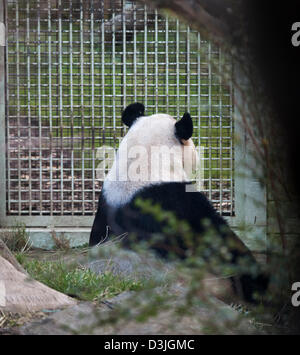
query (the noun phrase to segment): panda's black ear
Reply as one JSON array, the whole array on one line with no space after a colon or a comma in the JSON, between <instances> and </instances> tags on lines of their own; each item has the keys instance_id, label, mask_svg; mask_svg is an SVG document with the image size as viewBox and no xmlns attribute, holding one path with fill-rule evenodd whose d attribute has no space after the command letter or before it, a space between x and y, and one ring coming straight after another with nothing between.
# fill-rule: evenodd
<instances>
[{"instance_id":1,"label":"panda's black ear","mask_svg":"<svg viewBox=\"0 0 300 355\"><path fill-rule=\"evenodd\" d=\"M182 139L187 140L192 137L193 131L193 122L191 117L189 113L185 113L182 118L178 121L176 122L175 127L175 134L180 140Z\"/></svg>"},{"instance_id":2,"label":"panda's black ear","mask_svg":"<svg viewBox=\"0 0 300 355\"><path fill-rule=\"evenodd\" d=\"M131 126L136 119L142 116L144 116L145 110L145 108L143 104L139 103L133 103L126 107L122 114L122 120L125 125L129 127Z\"/></svg>"}]
</instances>

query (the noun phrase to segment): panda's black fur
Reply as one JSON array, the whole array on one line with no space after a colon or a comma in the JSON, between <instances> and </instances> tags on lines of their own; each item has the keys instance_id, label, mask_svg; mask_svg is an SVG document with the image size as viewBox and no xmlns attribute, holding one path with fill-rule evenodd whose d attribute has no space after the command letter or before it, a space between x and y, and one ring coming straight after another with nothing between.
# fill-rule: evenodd
<instances>
[{"instance_id":1,"label":"panda's black fur","mask_svg":"<svg viewBox=\"0 0 300 355\"><path fill-rule=\"evenodd\" d=\"M91 233L89 244L93 247L106 237L108 232L117 235L128 233L128 236L123 239L124 246L130 247L132 243L150 239L152 235L163 234L164 224L159 222L150 213L142 213L136 204L136 200L150 200L153 204L159 204L163 210L172 212L179 221L187 221L196 238L193 242L195 246L201 242L200 237L207 228L203 221L209 221L209 225L213 227L216 235L225 246L229 246L231 263L236 264L244 258L250 267L258 267L254 258L249 250L231 230L224 219L218 214L204 194L197 192L186 192L187 182L164 182L157 184L151 184L138 190L127 203L117 206L109 206L103 193L100 195L98 207ZM253 297L254 293L263 293L268 285L268 277L260 272L254 276L246 271L231 280L233 287L248 302L255 302ZM174 242L170 241L168 236L152 245L157 254L166 258L171 249L179 257L184 259L187 249L184 237L179 233L176 237L176 246L173 250ZM192 121L189 114L185 114L182 119L175 124L175 134L178 139L190 139L193 130ZM124 123L131 127L138 118L144 115L144 108L142 104L137 103L128 106L123 113L122 118ZM212 244L211 252L218 253ZM130 233L136 237L131 239Z\"/></svg>"}]
</instances>

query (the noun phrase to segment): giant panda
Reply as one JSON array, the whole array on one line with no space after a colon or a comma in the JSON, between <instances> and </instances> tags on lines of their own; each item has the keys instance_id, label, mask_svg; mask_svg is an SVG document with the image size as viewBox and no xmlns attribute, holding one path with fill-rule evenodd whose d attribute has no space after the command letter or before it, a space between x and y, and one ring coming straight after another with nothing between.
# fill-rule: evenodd
<instances>
[{"instance_id":1,"label":"giant panda","mask_svg":"<svg viewBox=\"0 0 300 355\"><path fill-rule=\"evenodd\" d=\"M181 119L177 121L171 116L167 114L156 114L146 117L144 105L140 103L134 103L125 108L122 114L122 121L129 129L121 142L113 164L104 181L99 200L98 208L90 235L89 245L94 246L107 239L107 233L115 235L128 234L123 239L124 247L130 247L137 242L153 240L151 236L164 236L150 244L152 249L161 257L166 258L171 254L183 259L197 250L197 246L201 245L202 239L208 229L213 230L215 239L206 242L203 255L208 262L212 255L221 255L225 245L227 252L227 258L233 266L241 262L247 266L232 278L232 289L247 302L257 302L253 294L265 292L268 284L268 277L259 271L259 267L250 251L228 226L226 222L217 212L203 193L194 190L185 167L195 164L196 158L196 149L191 138L193 133L193 122L189 113L185 113ZM187 222L193 235L192 242L185 243L184 233L177 232L172 236L164 234L165 222L156 218L152 213L142 212L136 201L150 201L153 205L158 204L162 210L171 212L178 220ZM153 159L151 154L153 147L170 149L172 153L172 159ZM255 274L250 273L250 269L256 270Z\"/></svg>"}]
</instances>

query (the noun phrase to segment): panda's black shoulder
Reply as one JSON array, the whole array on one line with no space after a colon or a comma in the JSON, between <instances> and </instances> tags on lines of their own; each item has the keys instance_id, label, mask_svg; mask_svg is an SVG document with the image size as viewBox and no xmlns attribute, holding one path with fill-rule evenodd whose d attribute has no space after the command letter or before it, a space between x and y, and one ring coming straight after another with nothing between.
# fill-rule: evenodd
<instances>
[{"instance_id":1,"label":"panda's black shoulder","mask_svg":"<svg viewBox=\"0 0 300 355\"><path fill-rule=\"evenodd\" d=\"M141 190L136 194L131 202L132 207L134 207L135 201L138 198L142 200L151 200L154 204L158 203L165 211L173 211L178 218L198 224L202 219L207 218L211 220L215 226L226 223L222 217L217 212L204 194L193 189L192 185L190 183L176 182L167 182L165 183L151 185Z\"/></svg>"}]
</instances>

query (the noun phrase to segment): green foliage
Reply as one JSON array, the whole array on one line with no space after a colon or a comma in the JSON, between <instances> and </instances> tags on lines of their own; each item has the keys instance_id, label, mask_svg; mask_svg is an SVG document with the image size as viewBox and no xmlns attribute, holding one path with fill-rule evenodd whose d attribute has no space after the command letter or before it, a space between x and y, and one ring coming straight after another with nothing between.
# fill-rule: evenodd
<instances>
[{"instance_id":1,"label":"green foliage","mask_svg":"<svg viewBox=\"0 0 300 355\"><path fill-rule=\"evenodd\" d=\"M20 252L19 252L14 255L16 259L20 264L24 264L26 260L26 255L24 253Z\"/></svg>"},{"instance_id":2,"label":"green foliage","mask_svg":"<svg viewBox=\"0 0 300 355\"><path fill-rule=\"evenodd\" d=\"M239 246L234 238L228 239L224 244L224 239L220 237L219 232L211 225L209 220L203 220L202 222L205 227L205 232L200 235L196 235L186 221L177 219L173 212L165 211L159 204L155 204L150 200L145 200L137 199L136 204L141 213L151 215L155 220L164 225L162 235L154 235L146 242L138 245L137 250L160 247L163 240L166 240L172 247L168 250L171 254L170 260L174 263L177 273L177 278L184 281L187 286L185 296L177 306L173 308L174 316L179 317L183 317L193 312L194 307L210 308L212 299L210 295L210 290L204 286L204 281L208 274L221 279L227 279L231 276L242 272L246 272L255 276L259 270L258 265L253 264L252 260L246 257L237 260L236 264L232 264L230 250ZM234 321L238 323L245 318L260 332L265 332L265 328L274 330L272 322L272 313L274 309L270 307L265 307L262 302L259 306L253 307L247 304L243 305L242 299L236 299L234 295L229 296L228 301L232 297L239 305L241 319ZM139 318L144 319L153 316L147 305L143 306L139 305ZM208 322L205 332L210 334L213 333L220 333L220 325ZM156 298L155 293L151 297L151 291L147 290L150 292L147 298L155 303ZM272 302L272 296L268 293L264 299ZM179 254L177 250L183 247L185 250L184 254ZM161 307L165 310L165 302L160 300ZM254 295L258 300L262 301L261 296ZM157 313L160 306L156 304L155 311ZM131 234L128 238L134 238ZM170 297L166 293L164 297ZM233 322L230 326L234 327Z\"/></svg>"},{"instance_id":3,"label":"green foliage","mask_svg":"<svg viewBox=\"0 0 300 355\"><path fill-rule=\"evenodd\" d=\"M255 275L258 271L249 258L243 257L234 264L231 262L231 250L239 248L239 244L235 238L235 236L231 237L231 233L228 227L225 225L218 230L214 227L208 219L202 219L202 224L206 231L200 235L194 233L187 221L183 220L179 220L173 212L166 211L158 204L153 204L151 200L145 200L137 199L136 204L141 213L151 215L154 219L164 226L162 235L153 235L148 242L148 247L157 246L155 245L164 246L164 239L169 246L168 251L172 259L184 258L182 264L189 267L208 270L219 275L226 276L234 274L238 272L246 271ZM220 232L225 232L227 235L226 240L220 236Z\"/></svg>"}]
</instances>

